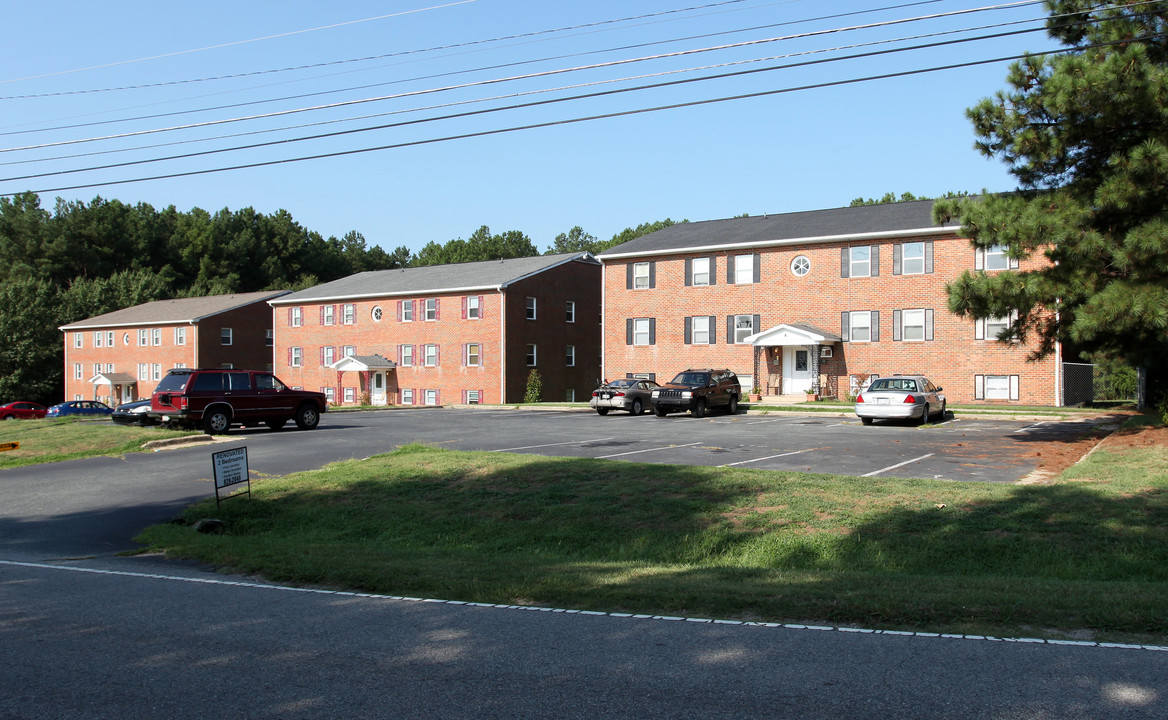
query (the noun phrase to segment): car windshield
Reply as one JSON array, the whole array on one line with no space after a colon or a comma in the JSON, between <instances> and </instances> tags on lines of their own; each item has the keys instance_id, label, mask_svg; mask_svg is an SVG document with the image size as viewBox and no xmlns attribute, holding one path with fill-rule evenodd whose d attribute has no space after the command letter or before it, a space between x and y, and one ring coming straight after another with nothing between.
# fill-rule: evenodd
<instances>
[{"instance_id":1,"label":"car windshield","mask_svg":"<svg viewBox=\"0 0 1168 720\"><path fill-rule=\"evenodd\" d=\"M889 378L887 379L879 379L873 382L869 390L876 391L899 391L916 392L918 389L916 381L912 379L896 378Z\"/></svg>"},{"instance_id":2,"label":"car windshield","mask_svg":"<svg viewBox=\"0 0 1168 720\"><path fill-rule=\"evenodd\" d=\"M701 372L684 372L679 374L671 381L675 384L698 386L706 386L709 382L710 374Z\"/></svg>"}]
</instances>

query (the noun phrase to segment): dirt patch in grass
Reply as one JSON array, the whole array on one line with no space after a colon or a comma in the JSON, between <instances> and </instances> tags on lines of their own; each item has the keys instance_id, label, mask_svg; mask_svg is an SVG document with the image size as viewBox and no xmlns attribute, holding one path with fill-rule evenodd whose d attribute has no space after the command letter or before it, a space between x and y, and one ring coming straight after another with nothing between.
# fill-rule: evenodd
<instances>
[{"instance_id":1,"label":"dirt patch in grass","mask_svg":"<svg viewBox=\"0 0 1168 720\"><path fill-rule=\"evenodd\" d=\"M1101 426L1075 440L1061 440L1038 443L1024 451L1023 456L1032 456L1036 461L1036 470L1021 480L1018 484L1042 484L1048 482L1097 448L1115 449L1142 448L1168 444L1168 427L1133 427L1116 429L1112 426Z\"/></svg>"}]
</instances>

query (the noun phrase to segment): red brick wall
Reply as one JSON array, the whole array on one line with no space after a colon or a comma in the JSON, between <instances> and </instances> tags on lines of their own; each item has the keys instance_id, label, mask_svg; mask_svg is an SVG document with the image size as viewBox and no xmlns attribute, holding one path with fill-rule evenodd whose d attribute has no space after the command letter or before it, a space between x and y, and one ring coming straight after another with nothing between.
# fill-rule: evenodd
<instances>
[{"instance_id":1,"label":"red brick wall","mask_svg":"<svg viewBox=\"0 0 1168 720\"><path fill-rule=\"evenodd\" d=\"M821 361L820 372L837 378L840 395L846 394L850 374L922 373L944 388L949 402L974 402L974 375L1020 375L1020 404L1056 405L1056 358L1027 363L1032 346L1003 345L992 339L976 341L973 321L956 317L948 311L945 284L974 267L974 251L966 239L940 233L934 237L813 244L755 250L760 256L760 283L739 285L726 283L727 256L748 254L749 250L609 260L605 264L604 373L609 379L631 373L655 373L660 383L687 367L726 367L742 375L754 375L754 352L751 346L726 344L726 316L732 314L760 314L759 332L784 323L806 323L840 336L842 311L880 311L879 342L835 344L833 358ZM919 275L893 275L893 244L932 239L934 252L934 273ZM934 310L934 340L924 342L893 341L893 310L922 309ZM880 276L841 278L841 246L879 245ZM685 316L716 315L716 345L684 345ZM716 284L708 287L685 287L685 258L715 257ZM656 317L656 345L649 346L626 345L626 318ZM626 290L627 264L646 260L655 260L655 288L646 290ZM799 278L791 272L791 261L799 254L811 259L811 271ZM1044 261L1023 262L1023 270Z\"/></svg>"},{"instance_id":2,"label":"red brick wall","mask_svg":"<svg viewBox=\"0 0 1168 720\"><path fill-rule=\"evenodd\" d=\"M69 330L64 332L65 356L65 400L71 400L78 396L84 399L97 399L112 405L122 402L122 397L111 398L109 385L96 386L88 381L95 375L94 363L101 363L103 373L111 363L114 372L127 374L137 379L135 395L139 398L148 398L158 382L154 379L154 366L158 365L159 377L180 363L193 368L195 361L195 328L183 323L186 330L186 345L175 345L175 325L105 328L98 330ZM139 380L139 362L150 365L149 380ZM148 344L142 347L138 344L140 328L146 330ZM160 330L160 346L152 345L154 329ZM103 333L103 346L95 347L95 332ZM111 348L104 340L112 332L116 343ZM80 332L83 347L75 348L75 337ZM81 379L77 379L75 366L79 362L82 366Z\"/></svg>"}]
</instances>

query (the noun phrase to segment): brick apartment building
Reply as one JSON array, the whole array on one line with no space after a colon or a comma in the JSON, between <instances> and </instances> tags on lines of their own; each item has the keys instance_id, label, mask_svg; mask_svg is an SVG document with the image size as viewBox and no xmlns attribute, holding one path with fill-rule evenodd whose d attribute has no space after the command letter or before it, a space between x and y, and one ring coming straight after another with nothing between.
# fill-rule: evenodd
<instances>
[{"instance_id":1,"label":"brick apartment building","mask_svg":"<svg viewBox=\"0 0 1168 720\"><path fill-rule=\"evenodd\" d=\"M97 399L112 405L148 397L167 370L176 367L229 367L270 370L272 363L272 311L267 302L289 291L261 292L155 301L90 318L59 327L64 334L66 399Z\"/></svg>"},{"instance_id":2,"label":"brick apartment building","mask_svg":"<svg viewBox=\"0 0 1168 720\"><path fill-rule=\"evenodd\" d=\"M995 337L1011 318L972 321L949 313L946 285L966 270L1010 272L1019 268L1000 248L976 252L955 226L934 224L931 201L901 203L678 224L607 250L598 256L604 267L603 372L609 378L643 373L663 382L687 367L726 367L740 375L744 394L757 386L763 395L817 394L845 398L872 376L921 372L943 387L950 403L991 401L1036 405L1064 405L1062 365L1057 355L1033 362L1027 360L1035 346L1000 342ZM1023 262L1023 269L1046 260L1040 258Z\"/></svg>"},{"instance_id":3,"label":"brick apartment building","mask_svg":"<svg viewBox=\"0 0 1168 720\"><path fill-rule=\"evenodd\" d=\"M531 370L540 373L545 401L586 400L599 375L601 266L588 252L502 260L365 272L270 300L275 312L275 373L290 385L324 392L331 402L343 405L364 404L436 405L440 404L522 402Z\"/></svg>"}]
</instances>

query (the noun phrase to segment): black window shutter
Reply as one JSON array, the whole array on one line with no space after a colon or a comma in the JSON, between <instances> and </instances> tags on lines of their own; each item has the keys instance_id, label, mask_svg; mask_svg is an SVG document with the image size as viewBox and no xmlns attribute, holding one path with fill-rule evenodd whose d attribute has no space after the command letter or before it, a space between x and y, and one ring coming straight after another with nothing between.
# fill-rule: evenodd
<instances>
[{"instance_id":1,"label":"black window shutter","mask_svg":"<svg viewBox=\"0 0 1168 720\"><path fill-rule=\"evenodd\" d=\"M893 275L902 275L902 263L903 245L898 243L893 246Z\"/></svg>"},{"instance_id":2,"label":"black window shutter","mask_svg":"<svg viewBox=\"0 0 1168 720\"><path fill-rule=\"evenodd\" d=\"M902 322L902 310L893 310L893 340L894 342L902 340L901 322Z\"/></svg>"},{"instance_id":3,"label":"black window shutter","mask_svg":"<svg viewBox=\"0 0 1168 720\"><path fill-rule=\"evenodd\" d=\"M841 247L841 278L849 278L849 247Z\"/></svg>"},{"instance_id":4,"label":"black window shutter","mask_svg":"<svg viewBox=\"0 0 1168 720\"><path fill-rule=\"evenodd\" d=\"M626 266L626 289L630 290L633 289L634 264L630 262Z\"/></svg>"},{"instance_id":5,"label":"black window shutter","mask_svg":"<svg viewBox=\"0 0 1168 720\"><path fill-rule=\"evenodd\" d=\"M716 316L708 316L708 326L709 344L716 344Z\"/></svg>"},{"instance_id":6,"label":"black window shutter","mask_svg":"<svg viewBox=\"0 0 1168 720\"><path fill-rule=\"evenodd\" d=\"M692 286L692 259L687 258L685 261L685 265L684 269L685 273L685 286Z\"/></svg>"},{"instance_id":7,"label":"black window shutter","mask_svg":"<svg viewBox=\"0 0 1168 720\"><path fill-rule=\"evenodd\" d=\"M870 251L871 269L870 276L875 277L879 276L880 270L879 252L880 248L878 245L870 246Z\"/></svg>"},{"instance_id":8,"label":"black window shutter","mask_svg":"<svg viewBox=\"0 0 1168 720\"><path fill-rule=\"evenodd\" d=\"M708 257L709 263L709 283L711 286L716 285L716 257ZM712 323L710 327L714 327Z\"/></svg>"},{"instance_id":9,"label":"black window shutter","mask_svg":"<svg viewBox=\"0 0 1168 720\"><path fill-rule=\"evenodd\" d=\"M727 344L733 344L735 341L735 335L734 331L735 317L734 315L726 315L726 330Z\"/></svg>"},{"instance_id":10,"label":"black window shutter","mask_svg":"<svg viewBox=\"0 0 1168 720\"><path fill-rule=\"evenodd\" d=\"M925 241L925 274L931 274L934 272L933 241Z\"/></svg>"},{"instance_id":11,"label":"black window shutter","mask_svg":"<svg viewBox=\"0 0 1168 720\"><path fill-rule=\"evenodd\" d=\"M757 252L753 256L753 282L756 284L760 283L761 278L760 263L761 256Z\"/></svg>"},{"instance_id":12,"label":"black window shutter","mask_svg":"<svg viewBox=\"0 0 1168 720\"><path fill-rule=\"evenodd\" d=\"M871 342L879 342L879 317L880 313L877 311L871 311Z\"/></svg>"},{"instance_id":13,"label":"black window shutter","mask_svg":"<svg viewBox=\"0 0 1168 720\"><path fill-rule=\"evenodd\" d=\"M759 314L754 314L752 320L752 334L760 332L761 319Z\"/></svg>"},{"instance_id":14,"label":"black window shutter","mask_svg":"<svg viewBox=\"0 0 1168 720\"><path fill-rule=\"evenodd\" d=\"M649 345L655 345L655 336L656 318L649 318Z\"/></svg>"},{"instance_id":15,"label":"black window shutter","mask_svg":"<svg viewBox=\"0 0 1168 720\"><path fill-rule=\"evenodd\" d=\"M631 318L626 319L626 345L633 345L633 326L634 320Z\"/></svg>"},{"instance_id":16,"label":"black window shutter","mask_svg":"<svg viewBox=\"0 0 1168 720\"><path fill-rule=\"evenodd\" d=\"M734 276L735 266L735 256L730 254L727 258L727 284L733 284L735 280Z\"/></svg>"},{"instance_id":17,"label":"black window shutter","mask_svg":"<svg viewBox=\"0 0 1168 720\"><path fill-rule=\"evenodd\" d=\"M688 345L692 344L692 317L684 317L684 344Z\"/></svg>"},{"instance_id":18,"label":"black window shutter","mask_svg":"<svg viewBox=\"0 0 1168 720\"><path fill-rule=\"evenodd\" d=\"M844 310L841 314L841 337L844 343L850 341L850 313Z\"/></svg>"},{"instance_id":19,"label":"black window shutter","mask_svg":"<svg viewBox=\"0 0 1168 720\"><path fill-rule=\"evenodd\" d=\"M655 288L655 270L656 262L649 262L649 288L651 289Z\"/></svg>"}]
</instances>

